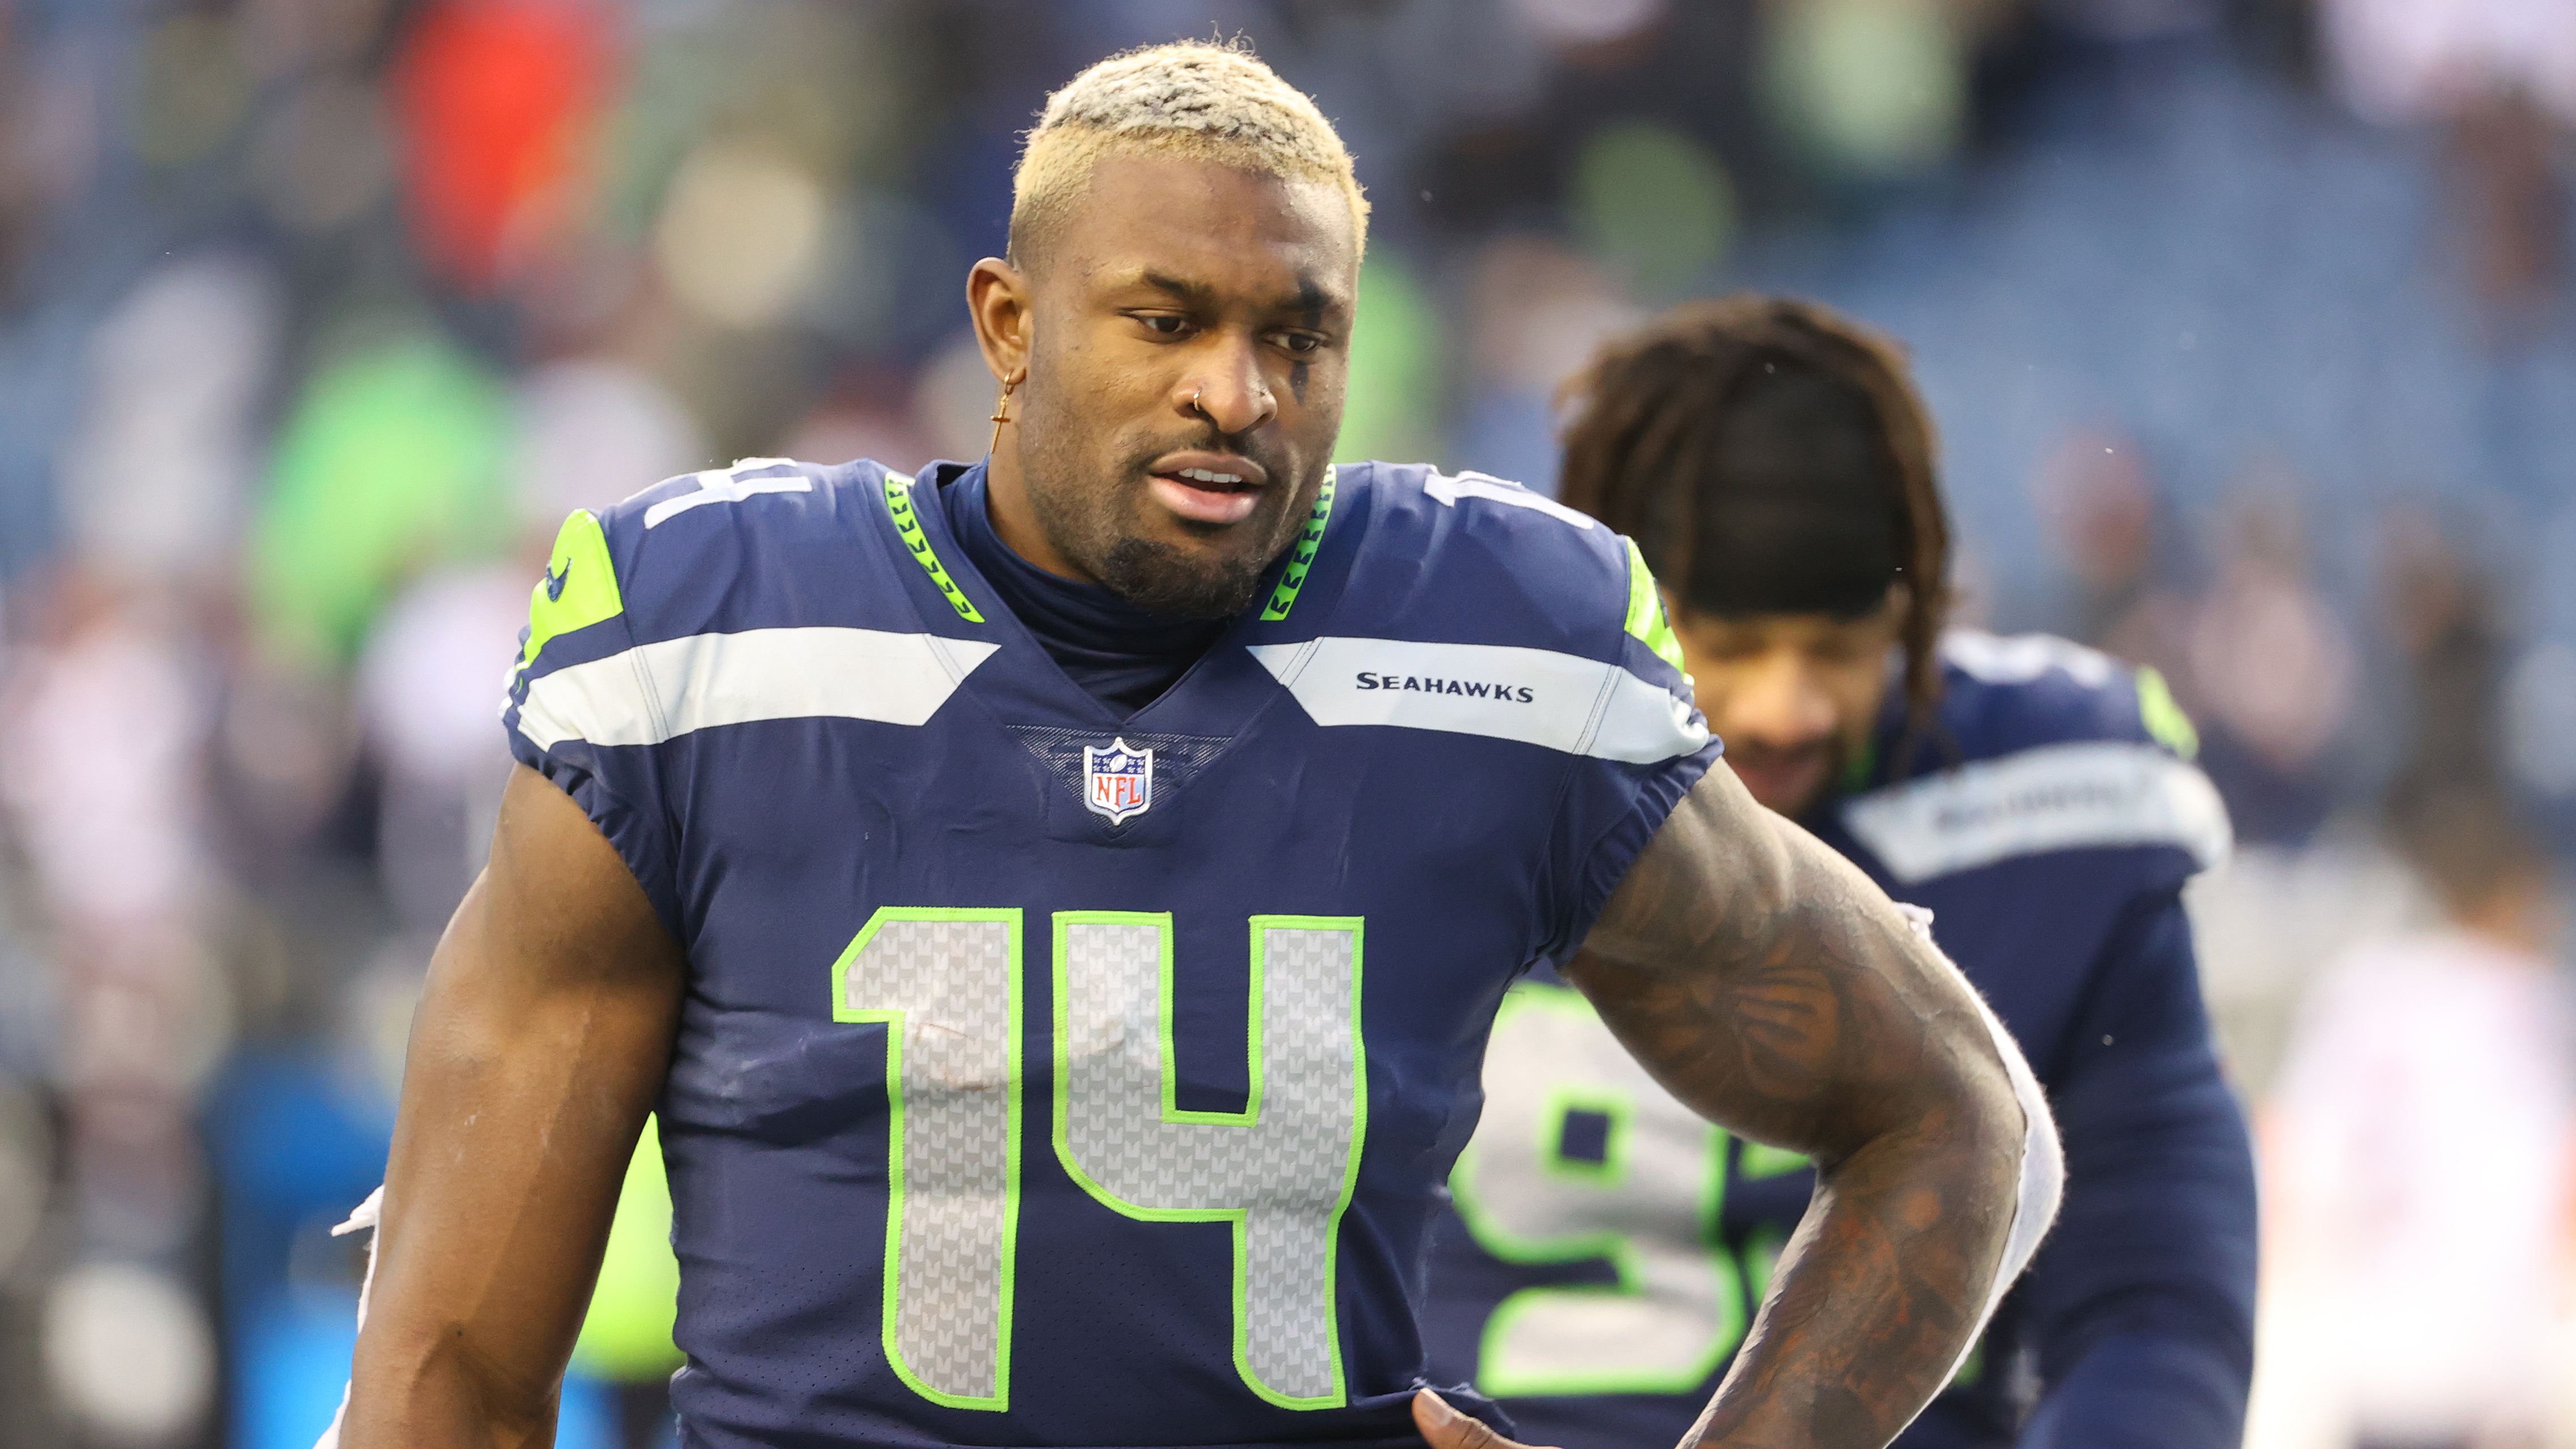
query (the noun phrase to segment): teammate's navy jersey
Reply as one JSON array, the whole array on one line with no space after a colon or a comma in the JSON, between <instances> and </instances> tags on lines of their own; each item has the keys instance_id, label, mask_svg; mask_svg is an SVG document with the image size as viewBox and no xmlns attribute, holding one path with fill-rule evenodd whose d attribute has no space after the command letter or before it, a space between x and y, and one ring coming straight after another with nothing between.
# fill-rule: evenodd
<instances>
[{"instance_id":1,"label":"teammate's navy jersey","mask_svg":"<svg viewBox=\"0 0 2576 1449\"><path fill-rule=\"evenodd\" d=\"M2255 1208L2245 1131L2213 1057L2178 890L2229 847L2227 816L2207 780L2187 762L2189 729L2156 680L2058 639L1961 633L1944 640L1944 734L1920 744L1899 779L1901 704L1881 723L1868 778L1809 825L1897 898L1932 910L1934 937L1988 999L2047 1087L2069 1159L2059 1224L1960 1378L1898 1442L1912 1448L2013 1444L2043 1384L2051 1394L2027 1443L2196 1449L2237 1443L2249 1369ZM1716 1388L1814 1185L1805 1158L1715 1130L1663 1093L1618 1046L1580 995L1542 971L1509 993L1491 1039L1484 1120L1452 1176L1456 1210L1435 1226L1426 1332L1433 1377L1465 1378L1506 1405L1526 1440L1578 1449L1655 1449L1678 1442Z\"/></svg>"},{"instance_id":2,"label":"teammate's navy jersey","mask_svg":"<svg viewBox=\"0 0 2576 1449\"><path fill-rule=\"evenodd\" d=\"M1171 690L1124 719L1064 676L957 549L931 491L960 473L756 461L670 481L566 527L538 596L506 719L516 755L571 793L620 851L690 963L676 1050L659 1108L681 1271L675 1399L688 1445L1196 1445L1411 1441L1406 1395L1423 1374L1415 1305L1427 1218L1479 1105L1479 1063L1494 1010L1515 975L1568 954L1632 859L1718 753L1676 667L1653 584L1623 538L1510 484L1370 463L1340 468L1251 606Z\"/></svg>"}]
</instances>

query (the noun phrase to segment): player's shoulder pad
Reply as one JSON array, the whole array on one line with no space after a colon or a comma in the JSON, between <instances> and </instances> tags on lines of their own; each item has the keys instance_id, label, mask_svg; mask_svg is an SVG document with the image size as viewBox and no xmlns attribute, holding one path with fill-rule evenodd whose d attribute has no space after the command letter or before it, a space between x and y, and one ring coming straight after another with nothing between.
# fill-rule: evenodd
<instances>
[{"instance_id":1,"label":"player's shoulder pad","mask_svg":"<svg viewBox=\"0 0 2576 1449\"><path fill-rule=\"evenodd\" d=\"M1917 746L1917 774L1849 799L1842 808L1844 825L1902 881L1911 883L2028 855L2067 850L2148 847L2180 851L2194 870L2214 865L2232 848L2232 828L2215 788L2193 763L2198 738L2159 675L2054 636L1955 631L1942 639L1942 737Z\"/></svg>"},{"instance_id":2,"label":"player's shoulder pad","mask_svg":"<svg viewBox=\"0 0 2576 1449\"><path fill-rule=\"evenodd\" d=\"M586 661L634 645L694 635L810 624L824 578L844 589L878 552L852 545L867 541L871 509L883 512L887 470L869 461L829 467L775 458L752 458L658 482L601 511L577 510L561 526L544 578L535 586L520 662L523 671Z\"/></svg>"},{"instance_id":3,"label":"player's shoulder pad","mask_svg":"<svg viewBox=\"0 0 2576 1449\"><path fill-rule=\"evenodd\" d=\"M1661 592L1633 542L1590 517L1522 485L1475 471L1447 474L1423 464L1364 463L1337 468L1343 485L1368 489L1373 520L1371 547L1381 559L1409 560L1419 576L1414 616L1454 634L1509 630L1515 643L1596 655L1607 649L1633 670L1664 686L1685 689L1678 643L1663 610Z\"/></svg>"},{"instance_id":4,"label":"player's shoulder pad","mask_svg":"<svg viewBox=\"0 0 2576 1449\"><path fill-rule=\"evenodd\" d=\"M1514 484L1479 474L1446 475L1420 465L1360 464L1337 466L1318 570L1346 569L1332 605L1302 617L1312 634L1255 644L1251 651L1319 722L1405 725L1518 740L1581 756L1643 766L1701 754L1712 740L1693 700L1655 583L1630 543L1588 517Z\"/></svg>"}]
</instances>

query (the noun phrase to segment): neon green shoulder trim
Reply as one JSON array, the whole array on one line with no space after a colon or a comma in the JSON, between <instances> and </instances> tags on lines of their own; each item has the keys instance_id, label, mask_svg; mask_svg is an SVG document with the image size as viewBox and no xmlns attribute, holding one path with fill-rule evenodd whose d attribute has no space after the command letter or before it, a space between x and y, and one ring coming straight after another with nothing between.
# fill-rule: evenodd
<instances>
[{"instance_id":1,"label":"neon green shoulder trim","mask_svg":"<svg viewBox=\"0 0 2576 1449\"><path fill-rule=\"evenodd\" d=\"M547 642L558 636L617 616L623 612L622 598L600 521L589 510L576 510L565 520L555 542L545 577L535 586L531 596L528 636L518 668L523 670L533 664Z\"/></svg>"},{"instance_id":2,"label":"neon green shoulder trim","mask_svg":"<svg viewBox=\"0 0 2576 1449\"><path fill-rule=\"evenodd\" d=\"M1265 621L1277 621L1287 617L1295 602L1319 549L1332 508L1336 481L1336 469L1329 464L1324 473L1320 490L1308 519L1292 550L1289 563L1259 617Z\"/></svg>"},{"instance_id":3,"label":"neon green shoulder trim","mask_svg":"<svg viewBox=\"0 0 2576 1449\"><path fill-rule=\"evenodd\" d=\"M2140 667L2135 678L2142 723L2152 738L2186 761L2194 759L2200 746L2195 726L2175 700L2165 678L2154 667Z\"/></svg>"},{"instance_id":4,"label":"neon green shoulder trim","mask_svg":"<svg viewBox=\"0 0 2576 1449\"><path fill-rule=\"evenodd\" d=\"M897 531L914 558L921 564L936 587L961 618L969 622L982 623L985 619L946 571L933 550L914 510L910 495L913 478L888 470L884 480L885 497Z\"/></svg>"},{"instance_id":5,"label":"neon green shoulder trim","mask_svg":"<svg viewBox=\"0 0 2576 1449\"><path fill-rule=\"evenodd\" d=\"M1683 655L1676 636L1667 617L1660 590L1634 539L1623 536L1630 560L1630 589L1625 629L1677 671L1684 671Z\"/></svg>"}]
</instances>

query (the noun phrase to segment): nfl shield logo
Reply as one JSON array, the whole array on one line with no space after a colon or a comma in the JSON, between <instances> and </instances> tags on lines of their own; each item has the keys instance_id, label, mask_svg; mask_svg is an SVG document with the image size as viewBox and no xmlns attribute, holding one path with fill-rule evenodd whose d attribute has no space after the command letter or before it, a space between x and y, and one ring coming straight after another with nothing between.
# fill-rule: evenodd
<instances>
[{"instance_id":1,"label":"nfl shield logo","mask_svg":"<svg viewBox=\"0 0 2576 1449\"><path fill-rule=\"evenodd\" d=\"M1084 747L1085 800L1088 810L1107 818L1114 826L1151 807L1153 749L1135 750L1120 737L1108 748Z\"/></svg>"}]
</instances>

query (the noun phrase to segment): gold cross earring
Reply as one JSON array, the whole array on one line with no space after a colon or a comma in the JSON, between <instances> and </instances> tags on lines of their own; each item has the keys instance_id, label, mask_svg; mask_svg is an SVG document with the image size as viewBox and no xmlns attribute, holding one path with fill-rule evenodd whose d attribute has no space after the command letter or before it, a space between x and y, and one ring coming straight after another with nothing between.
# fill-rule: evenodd
<instances>
[{"instance_id":1,"label":"gold cross earring","mask_svg":"<svg viewBox=\"0 0 2576 1449\"><path fill-rule=\"evenodd\" d=\"M1023 377L1023 373L1015 372L1003 380L995 411L989 419L994 425L992 440L988 448L988 454L997 452L1002 426L1008 419L1008 402L1012 393Z\"/></svg>"}]
</instances>

